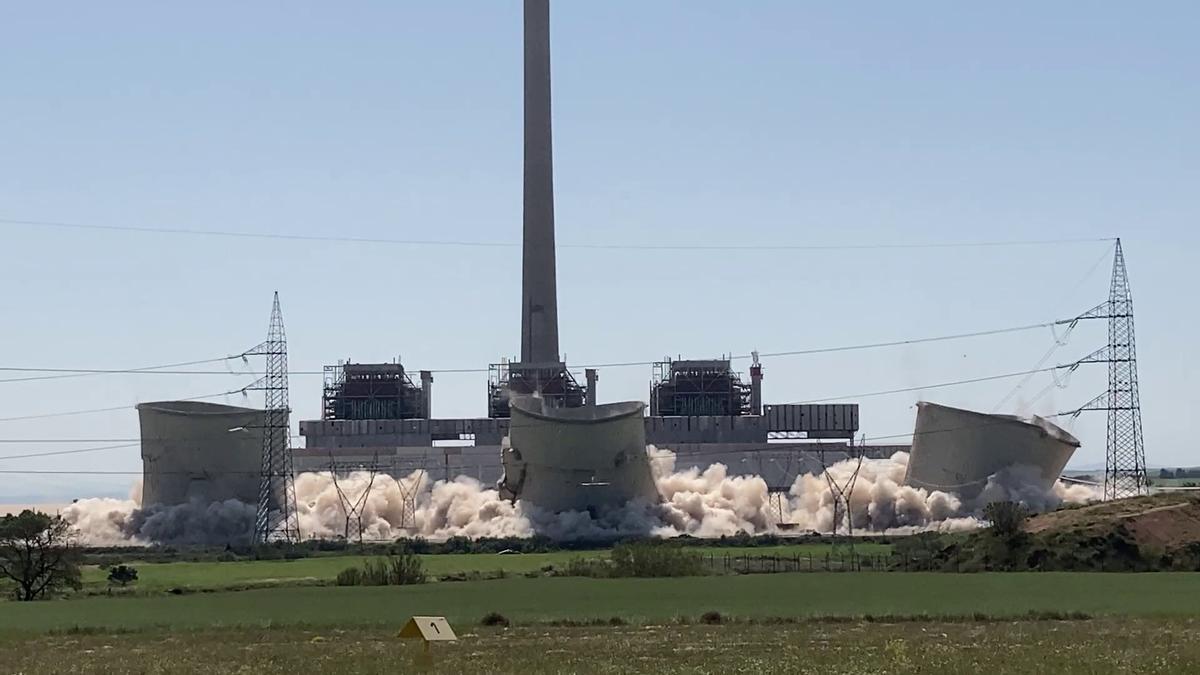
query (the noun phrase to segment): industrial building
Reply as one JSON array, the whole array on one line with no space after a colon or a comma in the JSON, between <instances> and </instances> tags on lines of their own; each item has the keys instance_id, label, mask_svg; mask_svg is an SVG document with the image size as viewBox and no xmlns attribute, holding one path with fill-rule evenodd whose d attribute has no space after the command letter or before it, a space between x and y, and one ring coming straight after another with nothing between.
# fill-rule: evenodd
<instances>
[{"instance_id":1,"label":"industrial building","mask_svg":"<svg viewBox=\"0 0 1200 675\"><path fill-rule=\"evenodd\" d=\"M433 375L428 371L420 371L421 387L415 385L400 363L369 364L339 363L335 366L325 366L324 371L324 385L322 401L322 417L329 420L388 420L428 418L430 414L430 400Z\"/></svg>"},{"instance_id":2,"label":"industrial building","mask_svg":"<svg viewBox=\"0 0 1200 675\"><path fill-rule=\"evenodd\" d=\"M833 458L860 427L856 404L763 404L763 367L755 355L748 380L733 369L731 359L666 359L652 366L648 417L641 401L604 405L599 402L596 369L585 369L585 383L578 383L561 357L558 328L552 147L549 0L524 1L524 163L520 357L490 365L485 409L477 418L439 419L432 416L433 372L420 370L416 379L399 359L390 363L357 363L347 360L325 367L320 419L299 422L303 445L289 451L295 471L374 469L400 475L422 468L439 479L465 474L489 483L502 479L506 466L527 476L522 484L510 470L507 491L514 496L556 493L538 486L538 480L559 481L562 473L589 473L587 494L604 495L595 502L553 502L587 506L610 502L612 494L644 495L644 470L612 473L607 449L591 435L612 433L611 449L625 454L632 445L653 445L676 452L676 469L725 462L732 473L763 474L771 485L785 486L799 470L820 470L816 457L830 448L816 441L834 441ZM193 495L258 502L264 428L263 411L184 402L145 404L141 410L147 499L177 504ZM561 426L555 452L539 445L556 418ZM514 415L533 420L539 433L512 427ZM867 456L889 456L897 445L866 449ZM590 455L599 463L590 472L578 462ZM501 452L505 438L524 460ZM285 398L277 400L272 414L288 413ZM524 397L537 397L518 412L512 403ZM551 463L537 470L531 457ZM606 481L611 489L593 490ZM232 469L229 479L216 476ZM591 472L608 478L591 480Z\"/></svg>"},{"instance_id":3,"label":"industrial building","mask_svg":"<svg viewBox=\"0 0 1200 675\"><path fill-rule=\"evenodd\" d=\"M594 443L585 436L618 428L621 448L636 425L637 437L648 443L677 452L677 467L725 461L736 474L762 472L762 462L745 461L766 452L783 457L818 450L813 439L849 441L860 427L856 404L764 405L762 399L763 368L755 355L748 384L732 367L730 358L703 360L668 359L654 364L647 417L641 401L599 406L596 369L585 369L585 384L578 383L562 359L559 345L554 213L549 14L549 0L524 1L524 165L520 357L489 366L486 415L476 418L436 419L431 416L431 373L422 370L419 387L409 379L402 364L341 364L327 368L322 419L299 422L305 445L293 452L297 471L360 466L395 472L422 462L433 475L448 477L461 472L489 482L499 479L512 456L501 462L501 443L506 437L522 456L570 463L572 472L584 471L577 463ZM539 429L559 417L561 437L574 445L531 449L548 435L511 427L514 414L535 420ZM539 479L535 469L519 491L508 473L510 494L542 494L528 483ZM536 397L522 412L514 413L513 400ZM890 456L894 446L867 452ZM780 482L788 480L781 469Z\"/></svg>"},{"instance_id":4,"label":"industrial building","mask_svg":"<svg viewBox=\"0 0 1200 675\"><path fill-rule=\"evenodd\" d=\"M1027 466L1036 474L1041 490L1050 489L1081 443L1070 433L1041 417L1024 418L1011 415L988 414L925 402L919 402L911 451L904 484L922 488L956 493L966 500L974 499L983 489L989 477L1003 470Z\"/></svg>"},{"instance_id":5,"label":"industrial building","mask_svg":"<svg viewBox=\"0 0 1200 675\"><path fill-rule=\"evenodd\" d=\"M293 471L331 471L337 474L364 468L400 476L422 469L438 480L465 474L496 485L502 495L553 511L600 511L636 500L657 501L649 445L673 452L675 470L725 463L730 474L760 475L774 493L788 489L798 474L819 472L828 464L851 457L887 458L909 445L851 445L861 425L857 403L763 403L764 366L753 353L748 379L734 369L731 356L712 359L665 359L652 365L647 407L641 400L600 404L597 368L587 368L582 386L568 368L559 346L554 215L549 16L549 0L524 0L524 164L520 355L488 366L486 408L479 417L445 419L432 417L433 371L421 370L415 380L400 359L390 363L339 362L325 368L320 419L299 422L303 446L289 449L286 353L280 317L277 336L249 353L267 356L276 383L260 386L268 392L266 411L189 401L140 404L145 504L180 504L196 498L211 501L234 499L259 504L256 540L266 541L296 506L287 491ZM1033 467L1044 489L1050 488L1080 442L1045 419L992 415L921 402L905 481L909 486L956 492L968 500L979 494L990 476L1015 466Z\"/></svg>"}]
</instances>

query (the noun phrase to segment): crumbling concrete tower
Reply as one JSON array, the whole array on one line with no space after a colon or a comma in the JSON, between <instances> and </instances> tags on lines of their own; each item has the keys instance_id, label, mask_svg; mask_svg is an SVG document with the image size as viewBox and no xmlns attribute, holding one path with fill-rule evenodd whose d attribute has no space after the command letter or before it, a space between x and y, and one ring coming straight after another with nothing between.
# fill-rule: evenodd
<instances>
[{"instance_id":1,"label":"crumbling concrete tower","mask_svg":"<svg viewBox=\"0 0 1200 675\"><path fill-rule=\"evenodd\" d=\"M557 314L555 235L553 185L549 11L549 0L524 0L524 168L521 363L526 366L556 364L560 362Z\"/></svg>"}]
</instances>

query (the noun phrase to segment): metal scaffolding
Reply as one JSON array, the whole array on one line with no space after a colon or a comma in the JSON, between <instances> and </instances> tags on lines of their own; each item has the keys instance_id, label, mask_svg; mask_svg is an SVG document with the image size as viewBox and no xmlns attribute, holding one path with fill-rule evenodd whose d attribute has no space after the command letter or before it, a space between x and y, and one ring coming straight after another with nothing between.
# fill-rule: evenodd
<instances>
[{"instance_id":1,"label":"metal scaffolding","mask_svg":"<svg viewBox=\"0 0 1200 675\"><path fill-rule=\"evenodd\" d=\"M401 363L362 364L358 363L340 362L335 366L325 366L322 402L322 420L376 420L415 419L425 417L425 392L412 381Z\"/></svg>"},{"instance_id":2,"label":"metal scaffolding","mask_svg":"<svg viewBox=\"0 0 1200 675\"><path fill-rule=\"evenodd\" d=\"M650 398L650 415L655 416L740 416L752 414L753 406L751 386L743 383L739 375L733 371L728 358L713 360L666 360L655 363Z\"/></svg>"},{"instance_id":3,"label":"metal scaffolding","mask_svg":"<svg viewBox=\"0 0 1200 675\"><path fill-rule=\"evenodd\" d=\"M532 365L506 361L499 364L490 364L489 369L488 392L488 418L510 418L509 402L511 395L538 395L546 401L547 408L574 408L588 404L587 390L579 384L564 364Z\"/></svg>"}]
</instances>

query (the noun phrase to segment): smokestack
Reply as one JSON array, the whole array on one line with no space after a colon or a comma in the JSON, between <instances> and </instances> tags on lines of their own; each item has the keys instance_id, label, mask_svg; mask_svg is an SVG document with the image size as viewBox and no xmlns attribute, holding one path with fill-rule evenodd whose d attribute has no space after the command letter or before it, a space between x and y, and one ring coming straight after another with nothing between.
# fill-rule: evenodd
<instances>
[{"instance_id":1,"label":"smokestack","mask_svg":"<svg viewBox=\"0 0 1200 675\"><path fill-rule=\"evenodd\" d=\"M753 350L752 354L753 362L750 369L751 385L751 415L762 415L762 367L759 361L758 352Z\"/></svg>"},{"instance_id":2,"label":"smokestack","mask_svg":"<svg viewBox=\"0 0 1200 675\"><path fill-rule=\"evenodd\" d=\"M597 403L597 382L598 376L597 369L591 368L585 368L587 405L594 407Z\"/></svg>"},{"instance_id":3,"label":"smokestack","mask_svg":"<svg viewBox=\"0 0 1200 675\"><path fill-rule=\"evenodd\" d=\"M559 353L557 315L552 156L549 0L524 0L524 163L521 363L526 364L551 364L560 362Z\"/></svg>"},{"instance_id":4,"label":"smokestack","mask_svg":"<svg viewBox=\"0 0 1200 675\"><path fill-rule=\"evenodd\" d=\"M421 411L423 419L431 419L432 395L432 387L433 379L432 372L427 370L420 371L421 391Z\"/></svg>"}]
</instances>

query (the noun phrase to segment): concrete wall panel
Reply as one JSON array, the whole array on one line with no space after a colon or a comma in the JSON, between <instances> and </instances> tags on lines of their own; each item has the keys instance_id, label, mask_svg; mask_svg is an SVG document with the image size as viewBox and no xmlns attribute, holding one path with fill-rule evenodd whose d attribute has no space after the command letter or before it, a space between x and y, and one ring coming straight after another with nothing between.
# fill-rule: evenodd
<instances>
[{"instance_id":1,"label":"concrete wall panel","mask_svg":"<svg viewBox=\"0 0 1200 675\"><path fill-rule=\"evenodd\" d=\"M195 497L207 503L235 499L250 503L257 502L261 465L264 412L260 410L194 401L166 401L138 404L143 465L143 504L181 504Z\"/></svg>"}]
</instances>

